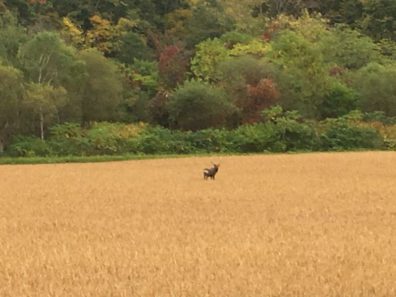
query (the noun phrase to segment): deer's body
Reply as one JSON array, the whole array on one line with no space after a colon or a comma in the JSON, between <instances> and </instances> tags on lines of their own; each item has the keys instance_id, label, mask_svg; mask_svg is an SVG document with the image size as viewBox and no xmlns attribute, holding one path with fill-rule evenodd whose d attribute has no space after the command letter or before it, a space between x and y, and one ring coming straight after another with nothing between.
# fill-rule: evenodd
<instances>
[{"instance_id":1,"label":"deer's body","mask_svg":"<svg viewBox=\"0 0 396 297\"><path fill-rule=\"evenodd\" d=\"M217 174L220 164L214 164L213 162L213 167L211 168L205 168L203 174L205 180L209 179L207 178L215 179L215 175Z\"/></svg>"}]
</instances>

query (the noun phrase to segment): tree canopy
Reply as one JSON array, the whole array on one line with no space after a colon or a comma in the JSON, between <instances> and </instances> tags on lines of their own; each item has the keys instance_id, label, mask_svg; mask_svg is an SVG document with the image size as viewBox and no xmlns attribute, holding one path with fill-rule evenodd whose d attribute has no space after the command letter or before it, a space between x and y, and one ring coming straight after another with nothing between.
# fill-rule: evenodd
<instances>
[{"instance_id":1,"label":"tree canopy","mask_svg":"<svg viewBox=\"0 0 396 297\"><path fill-rule=\"evenodd\" d=\"M395 78L396 66L396 6L393 0L250 0L246 1L224 0L105 0L98 1L24 0L2 0L0 5L0 151L17 134L34 135L44 139L54 125L71 122L87 126L99 121L128 122L143 121L175 129L196 130L213 127L231 127L262 122L262 112L278 104L286 111L297 110L303 118L313 120L341 117L355 109L365 112L379 112L387 116L396 116Z\"/></svg>"}]
</instances>

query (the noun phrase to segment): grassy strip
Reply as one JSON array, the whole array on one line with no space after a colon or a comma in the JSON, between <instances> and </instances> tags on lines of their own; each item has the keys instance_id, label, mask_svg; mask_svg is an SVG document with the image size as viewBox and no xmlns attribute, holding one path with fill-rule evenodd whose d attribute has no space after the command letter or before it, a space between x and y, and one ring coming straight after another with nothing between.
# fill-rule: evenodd
<instances>
[{"instance_id":1,"label":"grassy strip","mask_svg":"<svg viewBox=\"0 0 396 297\"><path fill-rule=\"evenodd\" d=\"M0 165L25 164L46 164L69 163L86 163L109 162L119 161L138 160L158 159L179 158L201 157L218 156L235 156L268 155L288 154L289 155L297 154L320 153L330 153L330 151L304 151L274 152L270 152L266 151L261 153L206 153L184 154L138 154L116 155L80 156L43 157L0 157ZM383 150L374 150L360 149L362 150L342 151L331 151L331 153L343 153L347 152L352 153L374 151L385 151Z\"/></svg>"},{"instance_id":2,"label":"grassy strip","mask_svg":"<svg viewBox=\"0 0 396 297\"><path fill-rule=\"evenodd\" d=\"M203 153L201 154L159 154L155 155L143 154L117 155L113 156L109 155L91 156L73 156L51 157L0 157L0 165L15 164L45 164L68 163L81 163L104 162L122 161L133 160L160 159L171 158L182 158L206 156L239 155L237 154ZM248 155L246 154L240 154L243 155Z\"/></svg>"},{"instance_id":3,"label":"grassy strip","mask_svg":"<svg viewBox=\"0 0 396 297\"><path fill-rule=\"evenodd\" d=\"M124 155L118 156L103 155L99 156L73 156L51 157L0 157L0 164L4 165L7 164L44 164L67 163L80 163L103 162L134 160L151 159L173 157L180 157L180 155Z\"/></svg>"}]
</instances>

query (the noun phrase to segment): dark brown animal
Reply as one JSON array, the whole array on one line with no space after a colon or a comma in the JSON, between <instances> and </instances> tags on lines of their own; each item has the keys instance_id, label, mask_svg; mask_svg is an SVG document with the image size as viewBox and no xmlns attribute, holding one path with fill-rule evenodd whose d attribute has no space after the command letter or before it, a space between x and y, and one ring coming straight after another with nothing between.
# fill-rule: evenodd
<instances>
[{"instance_id":1,"label":"dark brown animal","mask_svg":"<svg viewBox=\"0 0 396 297\"><path fill-rule=\"evenodd\" d=\"M213 167L211 168L205 168L203 174L205 180L207 180L208 178L212 178L210 179L215 180L215 177L219 169L220 165L221 164L216 164L212 163L213 165Z\"/></svg>"}]
</instances>

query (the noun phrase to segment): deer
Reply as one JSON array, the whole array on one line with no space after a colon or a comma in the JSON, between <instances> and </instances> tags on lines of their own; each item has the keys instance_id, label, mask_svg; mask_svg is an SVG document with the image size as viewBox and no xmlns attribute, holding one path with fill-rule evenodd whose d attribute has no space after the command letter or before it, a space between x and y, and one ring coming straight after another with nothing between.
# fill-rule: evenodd
<instances>
[{"instance_id":1,"label":"deer","mask_svg":"<svg viewBox=\"0 0 396 297\"><path fill-rule=\"evenodd\" d=\"M220 163L218 164L214 164L216 163L211 162L213 166L214 167L209 168L205 168L203 173L204 179L204 180L208 180L206 179L211 178L213 180L215 180L215 176L217 173L219 169L220 165Z\"/></svg>"}]
</instances>

